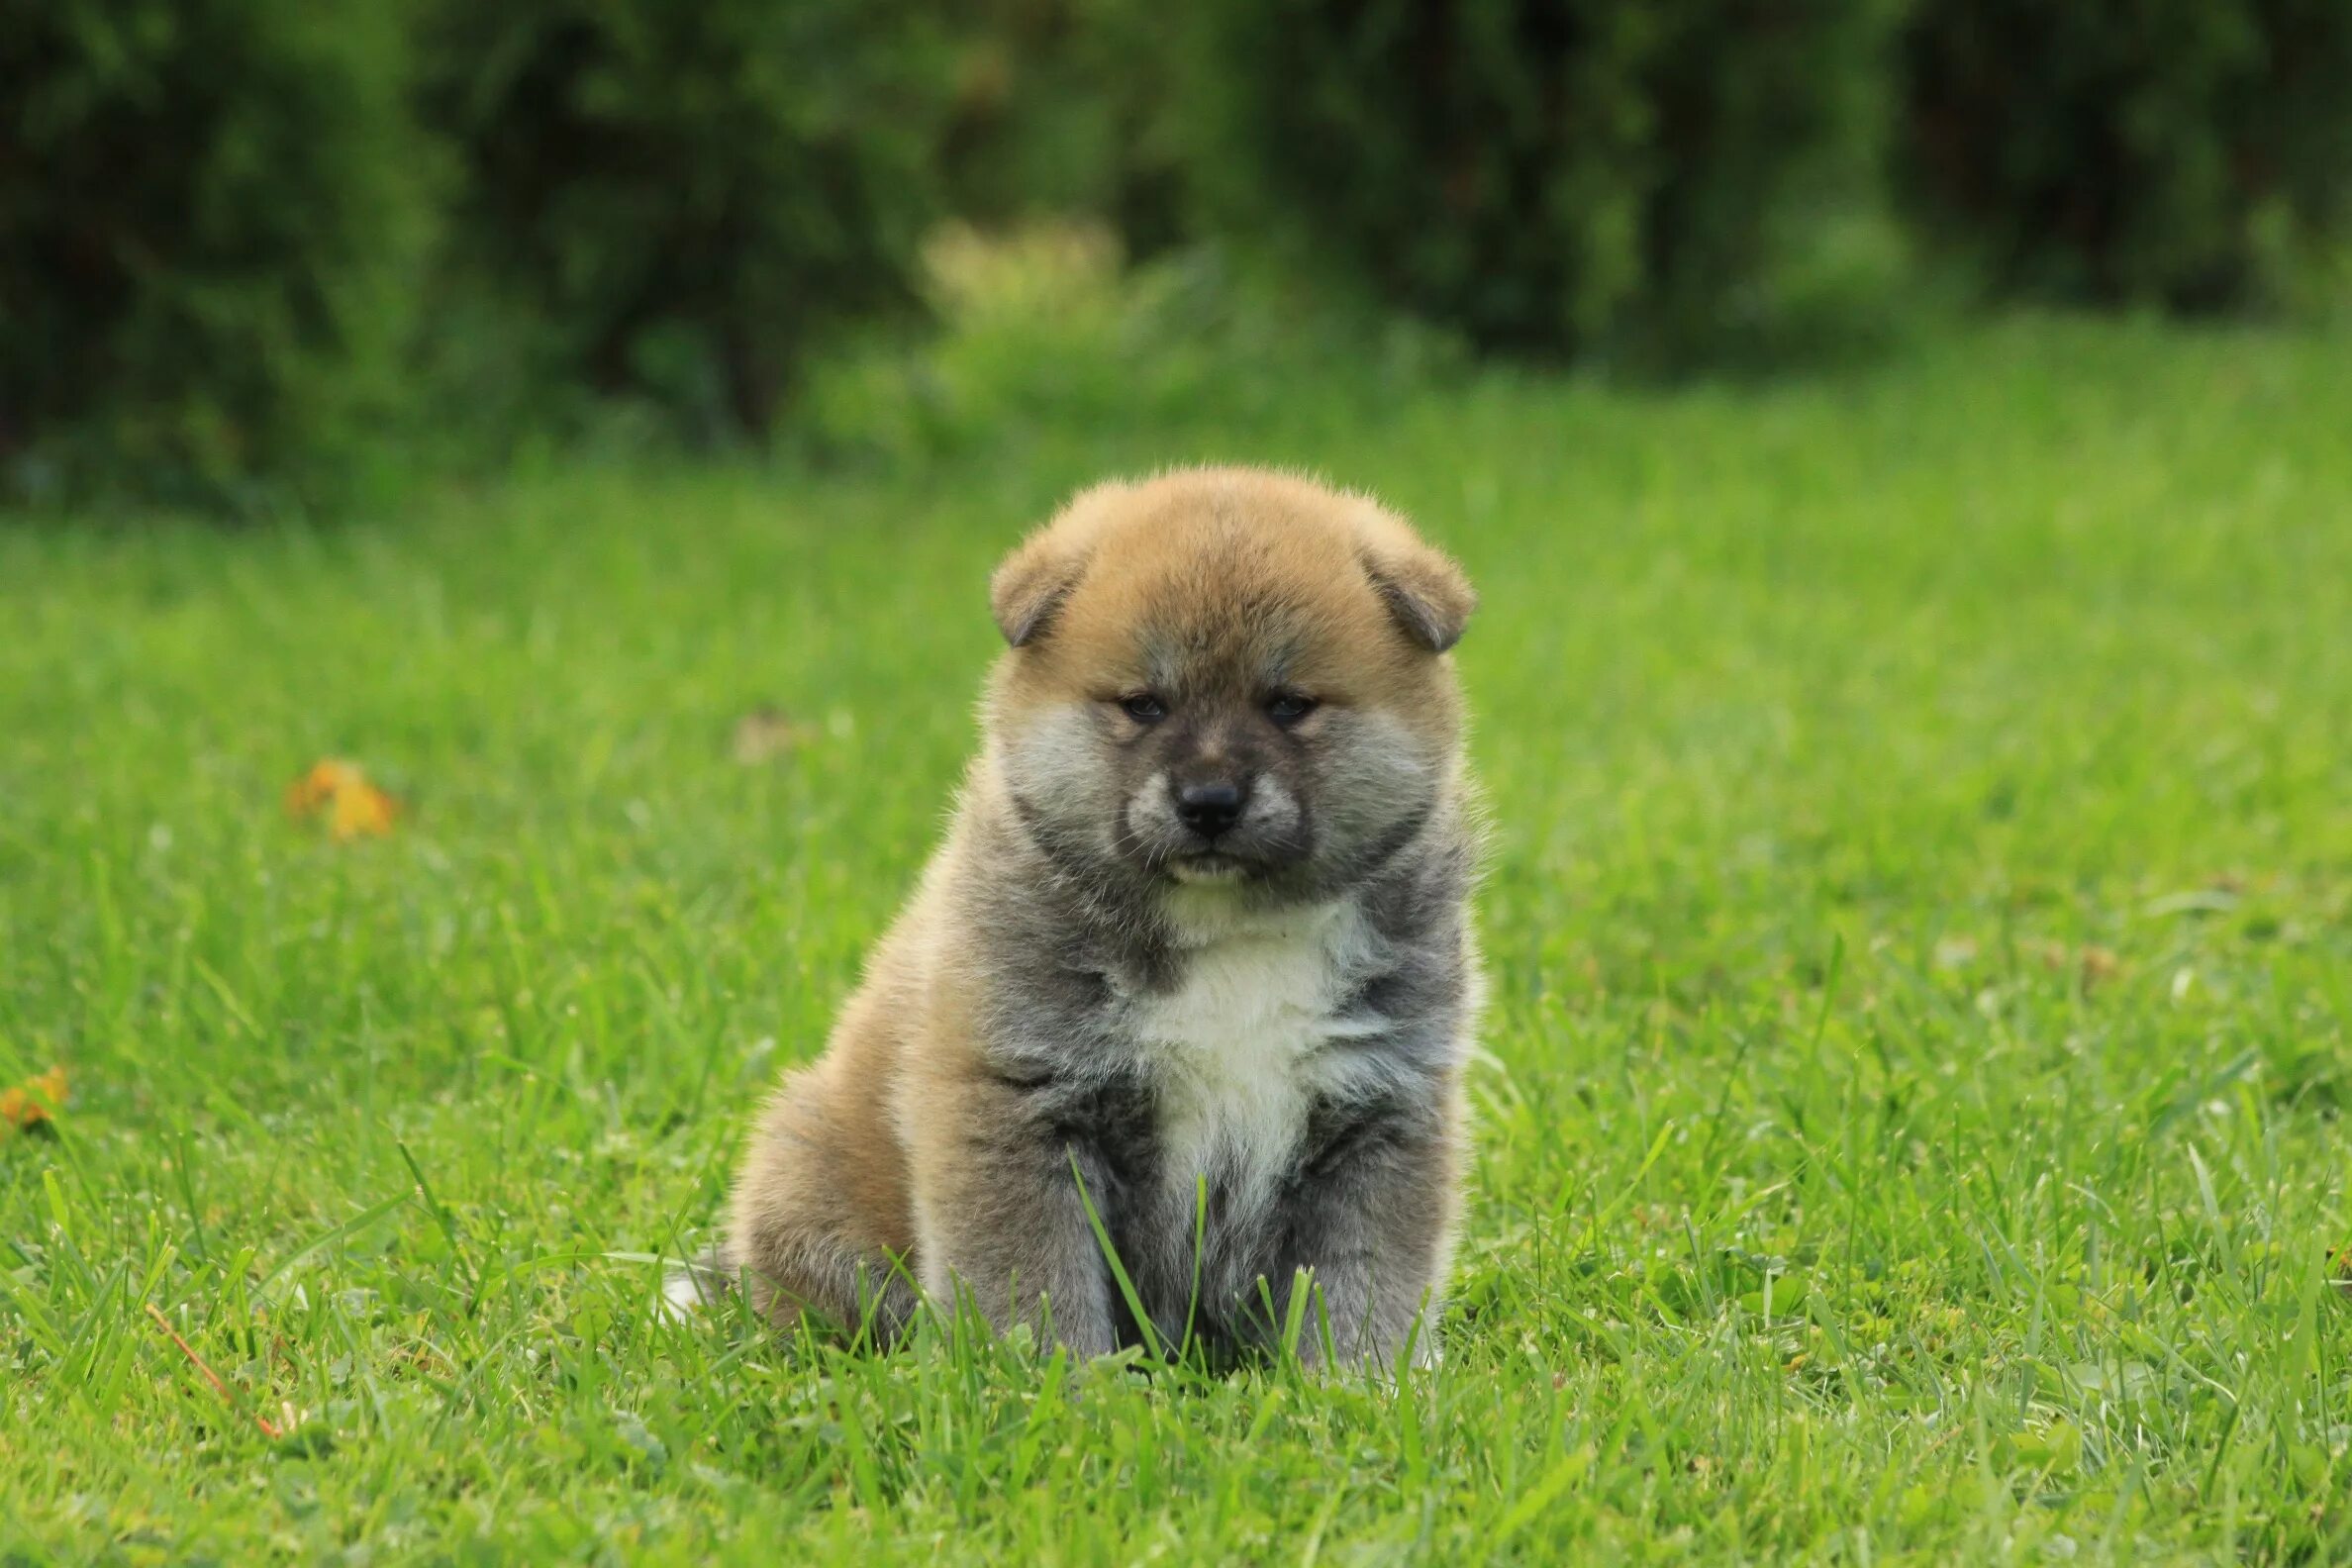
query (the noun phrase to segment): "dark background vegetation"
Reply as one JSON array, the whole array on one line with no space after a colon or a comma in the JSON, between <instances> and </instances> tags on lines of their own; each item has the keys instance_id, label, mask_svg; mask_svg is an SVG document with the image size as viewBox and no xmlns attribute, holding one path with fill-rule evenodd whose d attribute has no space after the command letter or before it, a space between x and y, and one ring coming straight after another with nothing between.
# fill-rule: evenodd
<instances>
[{"instance_id":1,"label":"dark background vegetation","mask_svg":"<svg viewBox=\"0 0 2352 1568\"><path fill-rule=\"evenodd\" d=\"M0 49L0 495L50 512L118 499L263 512L350 507L385 470L499 462L520 445L629 436L688 447L816 440L829 422L803 398L811 366L851 339L913 341L939 302L925 238L1057 221L1157 274L1179 320L1208 292L1225 332L1368 339L1398 320L1451 350L1652 374L1781 366L1878 342L1929 308L2003 297L2237 316L2299 311L2340 297L2352 133L2352 8L2338 0L16 0ZM921 386L898 382L872 398L921 401Z\"/></svg>"}]
</instances>

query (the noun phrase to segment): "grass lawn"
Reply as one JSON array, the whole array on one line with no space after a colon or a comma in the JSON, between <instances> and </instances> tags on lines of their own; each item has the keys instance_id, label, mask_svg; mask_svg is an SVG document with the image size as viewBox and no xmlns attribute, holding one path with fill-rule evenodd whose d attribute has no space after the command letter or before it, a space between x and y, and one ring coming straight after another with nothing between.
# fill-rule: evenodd
<instances>
[{"instance_id":1,"label":"grass lawn","mask_svg":"<svg viewBox=\"0 0 2352 1568\"><path fill-rule=\"evenodd\" d=\"M2352 1235L2341 1122L2352 1064L2352 342L2022 320L1921 344L1887 366L1771 386L1645 394L1499 374L1201 408L1180 421L1049 415L928 465L848 470L551 466L337 532L0 530L0 1084L64 1063L74 1086L56 1135L0 1141L0 1561L489 1560L1061 1562L2340 1560L2352 1542L2352 1319L2329 1254ZM821 1034L934 837L993 642L982 586L993 557L1073 485L1108 472L1203 457L1298 462L1382 493L1464 557L1487 599L1461 653L1496 829L1481 916L1494 971L1473 1187L1441 1370L1394 1392L1285 1373L1157 1377L939 1334L890 1357L775 1345L733 1321L664 1323L651 1262L708 1240L752 1099ZM322 755L358 759L407 804L389 837L339 845L284 817L284 787ZM734 727L765 704L801 727L782 756L738 762ZM227 1405L146 1312L151 1303L238 1396Z\"/></svg>"}]
</instances>

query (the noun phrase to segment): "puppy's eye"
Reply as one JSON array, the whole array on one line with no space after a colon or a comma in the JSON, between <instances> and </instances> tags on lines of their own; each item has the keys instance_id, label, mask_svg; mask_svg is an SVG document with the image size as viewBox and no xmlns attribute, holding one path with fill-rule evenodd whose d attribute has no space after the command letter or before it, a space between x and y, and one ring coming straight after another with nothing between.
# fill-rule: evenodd
<instances>
[{"instance_id":1,"label":"puppy's eye","mask_svg":"<svg viewBox=\"0 0 2352 1568\"><path fill-rule=\"evenodd\" d=\"M1127 716L1138 724L1149 725L1158 723L1167 716L1167 707L1155 694L1139 693L1121 698L1119 705Z\"/></svg>"},{"instance_id":2,"label":"puppy's eye","mask_svg":"<svg viewBox=\"0 0 2352 1568\"><path fill-rule=\"evenodd\" d=\"M1286 729L1296 725L1316 710L1319 705L1316 699L1296 692L1284 692L1267 699L1264 710L1267 716L1276 726Z\"/></svg>"}]
</instances>

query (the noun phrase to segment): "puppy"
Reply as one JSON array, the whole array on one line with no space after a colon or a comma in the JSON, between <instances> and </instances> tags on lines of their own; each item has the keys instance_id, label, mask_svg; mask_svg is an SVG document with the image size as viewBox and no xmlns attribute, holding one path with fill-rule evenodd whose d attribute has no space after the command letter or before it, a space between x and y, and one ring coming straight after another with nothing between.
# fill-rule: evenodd
<instances>
[{"instance_id":1,"label":"puppy","mask_svg":"<svg viewBox=\"0 0 2352 1568\"><path fill-rule=\"evenodd\" d=\"M982 704L984 737L942 845L813 1066L788 1077L765 1110L741 1167L721 1261L779 1323L808 1312L893 1339L920 1309L966 1299L999 1330L1022 1323L1083 1356L1147 1341L1110 1261L1114 1253L1160 1343L1229 1356L1274 1345L1304 1287L1302 1356L1427 1363L1456 1222L1465 1137L1461 1076L1482 985L1466 905L1476 854L1452 647L1475 601L1457 568L1375 503L1271 472L1211 468L1088 490L1006 559L992 581L993 614L1007 643Z\"/></svg>"}]
</instances>

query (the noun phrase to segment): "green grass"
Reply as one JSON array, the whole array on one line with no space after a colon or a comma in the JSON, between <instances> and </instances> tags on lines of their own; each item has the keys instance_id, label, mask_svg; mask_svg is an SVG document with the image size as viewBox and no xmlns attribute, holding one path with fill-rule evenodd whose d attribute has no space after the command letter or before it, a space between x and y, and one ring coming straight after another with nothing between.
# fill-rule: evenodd
<instances>
[{"instance_id":1,"label":"green grass","mask_svg":"<svg viewBox=\"0 0 2352 1568\"><path fill-rule=\"evenodd\" d=\"M2016 321L1830 379L1649 395L1505 376L1381 379L1320 398L1250 388L1165 423L1047 410L934 463L851 471L560 467L422 503L393 523L311 534L22 527L0 534L0 1082L64 1061L75 1083L58 1137L0 1143L0 1560L452 1560L1190 1562L2332 1560L2352 1549L2352 1333L2328 1253L2352 1234L2340 1115L2352 1076L2352 343ZM753 1096L816 1044L935 833L992 639L981 589L993 555L1077 482L1195 456L1294 461L1380 491L1462 554L1487 596L1462 654L1496 830L1481 914L1494 973L1471 1201L1440 1371L1394 1392L1285 1373L1154 1378L938 1334L889 1357L771 1345L735 1322L662 1323L650 1255L707 1240ZM358 758L410 803L390 839L338 847L284 820L279 792L320 755ZM730 757L731 726L766 703L810 727L795 752L757 767ZM145 1314L152 1302L255 1411L300 1416L281 1441L224 1403Z\"/></svg>"}]
</instances>

